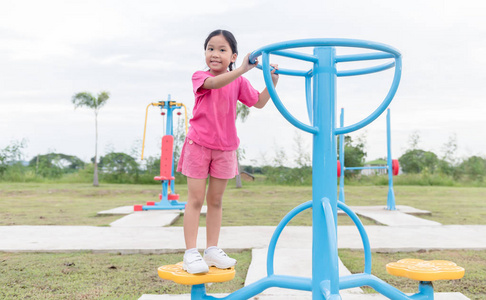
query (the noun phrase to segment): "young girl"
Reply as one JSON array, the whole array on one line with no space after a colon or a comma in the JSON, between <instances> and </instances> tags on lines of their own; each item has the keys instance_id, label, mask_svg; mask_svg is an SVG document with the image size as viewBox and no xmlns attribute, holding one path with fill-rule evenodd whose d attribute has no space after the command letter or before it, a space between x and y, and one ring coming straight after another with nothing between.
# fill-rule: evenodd
<instances>
[{"instance_id":1,"label":"young girl","mask_svg":"<svg viewBox=\"0 0 486 300\"><path fill-rule=\"evenodd\" d=\"M183 268L189 273L194 274L207 273L210 265L223 269L232 267L236 264L236 260L227 256L225 252L217 247L218 243L222 218L222 199L228 180L238 175L236 151L239 145L235 123L236 119L236 106L238 100L249 107L264 108L270 97L266 88L260 93L252 87L248 80L241 76L256 66L258 62L250 65L248 53L239 68L233 69L238 53L236 40L231 32L224 30L214 30L206 39L204 44L206 64L210 70L195 72L192 78L195 104L189 130L181 154L177 170L187 176L188 194L184 217L184 234L186 246L183 262ZM207 248L204 252L204 259L196 248L200 211L206 197L207 205L207 218L206 222L207 240ZM273 84L277 85L278 75L274 73L278 66L273 64L274 69L272 73ZM205 185L209 181L207 191Z\"/></svg>"}]
</instances>

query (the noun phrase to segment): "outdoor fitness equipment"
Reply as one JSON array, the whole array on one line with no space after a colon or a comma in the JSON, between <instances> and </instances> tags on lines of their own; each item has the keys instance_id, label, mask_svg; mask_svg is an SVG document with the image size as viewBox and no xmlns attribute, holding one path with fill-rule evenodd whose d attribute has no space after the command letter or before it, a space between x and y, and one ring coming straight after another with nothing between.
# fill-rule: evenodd
<instances>
[{"instance_id":1,"label":"outdoor fitness equipment","mask_svg":"<svg viewBox=\"0 0 486 300\"><path fill-rule=\"evenodd\" d=\"M267 276L223 298L206 295L204 280L209 275L198 275L198 281L190 280L194 275L183 272L166 272L171 266L159 267L159 276L165 279L173 280L176 275L180 283L192 285L191 300L211 299L248 299L271 287L275 287L311 291L313 300L330 299L335 300L341 299L339 290L363 286L370 286L380 293L392 299L433 299L433 288L431 282L440 276L414 277L420 281L418 293L410 297L371 274L371 253L369 241L364 227L356 214L343 203L337 200L337 151L336 136L357 130L367 125L377 118L388 106L397 90L401 74L401 53L389 46L373 42L345 39L309 39L291 41L273 44L261 48L250 55L251 63L261 54L264 80L273 101L280 112L289 122L298 128L313 135L313 173L312 200L299 205L287 214L277 227L271 239L267 256ZM375 111L361 121L346 127L336 128L335 97L337 77L367 74L392 68L395 67L394 78L387 96ZM312 207L312 242L312 277L308 278L274 274L274 254L277 241L282 231L291 219L301 212ZM307 103L310 125L303 123L290 114L281 101L272 83L269 61L270 54L299 59L313 63L313 69L304 71L279 69L278 74L294 76L301 76L305 78ZM340 277L338 267L337 238L337 208L348 214L358 228L364 246L365 264L363 273ZM336 69L337 63L378 59L391 59L394 60L378 66L362 69L341 71ZM336 55L336 47L349 47L376 50L370 53L347 55ZM313 47L313 54L309 54L292 51L286 49ZM436 274L436 270L426 269L419 274ZM461 276L460 271L454 272L455 278ZM398 275L408 274L408 271L399 271Z\"/></svg>"},{"instance_id":2,"label":"outdoor fitness equipment","mask_svg":"<svg viewBox=\"0 0 486 300\"><path fill-rule=\"evenodd\" d=\"M347 170L379 169L387 169L389 187L388 191L387 204L387 210L396 210L395 205L395 197L393 187L393 176L398 175L399 171L399 163L397 159L392 159L391 150L391 142L390 119L390 110L388 107L386 120L387 120L387 166L375 166L353 167L346 167L344 163L345 154L344 139L344 134L339 134L339 142L340 150L339 148L340 158L338 162L338 167L339 187L339 201L345 203L344 186L344 172ZM340 122L340 126L344 128L344 108L341 108Z\"/></svg>"},{"instance_id":3,"label":"outdoor fitness equipment","mask_svg":"<svg viewBox=\"0 0 486 300\"><path fill-rule=\"evenodd\" d=\"M187 109L185 105L171 100L171 96L169 93L167 100L149 104L146 109L145 121L141 159L143 160L144 147L147 121L148 110L150 106L158 106L161 110L161 115L167 115L165 134L162 139L160 170L160 175L155 177L154 180L161 182L162 186L161 194L159 194L159 202L147 202L146 205L134 205L134 211L153 210L161 210L184 209L186 202L178 202L179 195L175 194L174 173L173 140L173 114L174 110L184 107L185 113L185 117L186 133L187 131ZM179 116L182 112L177 112Z\"/></svg>"}]
</instances>

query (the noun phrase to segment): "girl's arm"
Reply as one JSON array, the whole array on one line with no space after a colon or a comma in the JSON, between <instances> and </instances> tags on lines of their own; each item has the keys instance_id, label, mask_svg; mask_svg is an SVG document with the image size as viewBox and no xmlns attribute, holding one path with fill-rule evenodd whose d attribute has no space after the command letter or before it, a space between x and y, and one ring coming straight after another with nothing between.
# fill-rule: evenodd
<instances>
[{"instance_id":1,"label":"girl's arm","mask_svg":"<svg viewBox=\"0 0 486 300\"><path fill-rule=\"evenodd\" d=\"M234 70L218 75L214 77L208 77L203 84L203 88L208 89L218 89L223 87L230 83L248 71L257 66L258 62L257 60L254 64L250 64L249 57L250 53L248 53L244 59L242 65Z\"/></svg>"},{"instance_id":2,"label":"girl's arm","mask_svg":"<svg viewBox=\"0 0 486 300\"><path fill-rule=\"evenodd\" d=\"M270 96L267 88L266 88L260 93L258 102L253 106L260 109L263 108L265 106L270 98ZM272 79L274 86L275 88L276 86L279 78L279 74L275 74L275 72L278 68L278 65L274 64L269 64L274 68L271 73L272 75Z\"/></svg>"}]
</instances>

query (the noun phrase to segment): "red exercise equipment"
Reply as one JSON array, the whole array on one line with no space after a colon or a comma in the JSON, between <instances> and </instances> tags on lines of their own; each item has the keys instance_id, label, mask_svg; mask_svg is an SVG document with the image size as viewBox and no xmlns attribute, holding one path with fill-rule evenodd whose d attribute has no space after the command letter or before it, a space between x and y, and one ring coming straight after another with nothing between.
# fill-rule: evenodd
<instances>
[{"instance_id":1,"label":"red exercise equipment","mask_svg":"<svg viewBox=\"0 0 486 300\"><path fill-rule=\"evenodd\" d=\"M399 171L399 161L397 159L393 159L392 162L392 173L394 176L398 175Z\"/></svg>"},{"instance_id":2,"label":"red exercise equipment","mask_svg":"<svg viewBox=\"0 0 486 300\"><path fill-rule=\"evenodd\" d=\"M162 139L162 149L160 167L160 176L158 176L154 177L154 180L162 181L165 180L174 180L175 178L171 175L172 171L172 161L173 143L174 139L173 136L169 135L165 135Z\"/></svg>"}]
</instances>

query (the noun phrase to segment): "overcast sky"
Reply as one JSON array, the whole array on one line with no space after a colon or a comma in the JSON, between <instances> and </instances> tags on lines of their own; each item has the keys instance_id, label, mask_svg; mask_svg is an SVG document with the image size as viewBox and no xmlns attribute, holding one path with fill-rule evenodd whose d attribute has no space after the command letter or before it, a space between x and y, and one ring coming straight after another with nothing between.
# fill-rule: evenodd
<instances>
[{"instance_id":1,"label":"overcast sky","mask_svg":"<svg viewBox=\"0 0 486 300\"><path fill-rule=\"evenodd\" d=\"M302 1L191 1L187 0L169 1L51 1L1 1L0 8L0 149L17 140L27 140L26 159L53 151L77 156L86 161L94 155L94 113L86 108L74 109L70 99L76 92L87 91L96 94L103 90L110 91L110 99L99 115L99 152L120 151L130 153L131 149L141 147L145 107L153 101L166 100L168 95L192 109L194 102L191 83L192 72L205 68L203 43L208 33L217 28L233 31L238 41L240 55L238 65L245 54L270 43L305 38L346 38L376 41L395 47L403 54L403 75L397 94L391 105L392 145L393 158L398 158L410 146L409 137L416 131L421 136L419 147L442 154L443 145L453 136L457 137L458 157L486 154L486 2L469 0L392 1L388 0ZM246 163L271 161L277 149L285 150L290 157L296 153L295 137L300 134L302 142L308 149L311 145L309 134L299 132L285 120L270 102L263 110L253 109L247 122L237 124L242 145L246 152ZM346 114L345 126L361 120L374 110L386 95L393 75L393 69L378 74L338 79L338 108L344 107ZM281 76L277 90L290 111L306 123L304 84L302 79ZM369 160L386 156L386 121L384 115L366 128L353 134L353 138L364 137ZM151 106L147 134L146 155L159 155L164 121L157 108ZM265 88L261 71L255 69L245 75L258 90ZM282 68L308 67L304 63L275 58Z\"/></svg>"}]
</instances>

